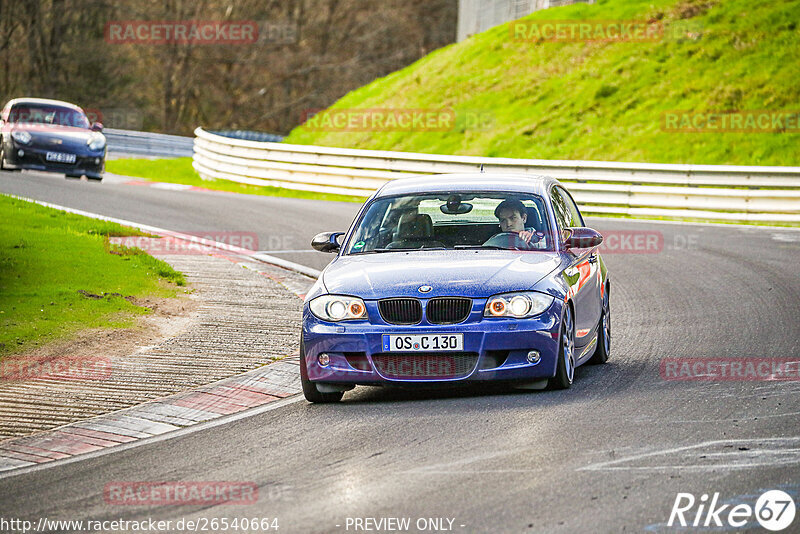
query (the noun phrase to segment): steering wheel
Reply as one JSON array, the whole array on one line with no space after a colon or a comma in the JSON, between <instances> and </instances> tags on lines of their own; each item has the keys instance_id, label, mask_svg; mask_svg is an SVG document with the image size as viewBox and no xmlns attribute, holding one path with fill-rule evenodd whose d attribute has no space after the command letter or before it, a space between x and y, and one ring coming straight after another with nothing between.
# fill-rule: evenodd
<instances>
[{"instance_id":1,"label":"steering wheel","mask_svg":"<svg viewBox=\"0 0 800 534\"><path fill-rule=\"evenodd\" d=\"M483 243L483 246L494 246L503 248L507 248L511 250L516 249L520 249L527 250L531 248L531 244L520 238L518 234L514 232L501 232L491 237L490 239Z\"/></svg>"}]
</instances>

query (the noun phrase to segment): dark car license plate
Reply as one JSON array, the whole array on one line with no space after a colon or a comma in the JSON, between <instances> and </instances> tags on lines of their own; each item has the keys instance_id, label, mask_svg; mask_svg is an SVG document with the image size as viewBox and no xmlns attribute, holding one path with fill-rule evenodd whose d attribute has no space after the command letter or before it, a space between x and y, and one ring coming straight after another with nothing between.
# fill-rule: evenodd
<instances>
[{"instance_id":1,"label":"dark car license plate","mask_svg":"<svg viewBox=\"0 0 800 534\"><path fill-rule=\"evenodd\" d=\"M55 152L46 152L46 160L48 161L60 163L76 163L76 155L74 154Z\"/></svg>"}]
</instances>

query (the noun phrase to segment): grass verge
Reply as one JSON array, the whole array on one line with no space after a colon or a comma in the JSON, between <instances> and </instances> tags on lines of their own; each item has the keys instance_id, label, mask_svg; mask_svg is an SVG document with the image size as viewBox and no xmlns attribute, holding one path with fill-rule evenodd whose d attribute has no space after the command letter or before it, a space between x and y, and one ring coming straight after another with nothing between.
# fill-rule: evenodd
<instances>
[{"instance_id":1,"label":"grass verge","mask_svg":"<svg viewBox=\"0 0 800 534\"><path fill-rule=\"evenodd\" d=\"M798 133L785 122L774 131L701 133L679 129L676 133L663 126L664 113L675 110L704 113L758 110L798 113L800 66L795 53L800 47L800 0L600 0L592 4L580 4L540 10L525 18L528 24L562 20L617 20L658 21L665 29L663 37L652 41L580 42L515 39L506 23L456 44L435 51L414 64L349 93L331 107L331 112L366 109L453 110L456 119L453 127L442 131L422 128L411 132L374 128L357 131L320 127L313 121L292 131L285 142L338 147L517 158L751 165L798 165Z\"/></svg>"},{"instance_id":2,"label":"grass verge","mask_svg":"<svg viewBox=\"0 0 800 534\"><path fill-rule=\"evenodd\" d=\"M135 299L148 296L163 297L176 297L185 283L183 275L166 263L139 250L109 246L107 238L113 236L146 235L136 230L113 223L88 218L41 206L0 194L0 356L25 351L49 342L68 338L86 328L127 328L135 325L135 316L150 313L150 309L135 305Z\"/></svg>"},{"instance_id":3,"label":"grass verge","mask_svg":"<svg viewBox=\"0 0 800 534\"><path fill-rule=\"evenodd\" d=\"M203 180L192 167L192 158L183 158L147 159L115 159L106 161L106 170L111 173L154 181L182 184L235 193L319 200L363 203L366 197L361 197L311 192L284 188L257 186L239 183L226 180Z\"/></svg>"}]
</instances>

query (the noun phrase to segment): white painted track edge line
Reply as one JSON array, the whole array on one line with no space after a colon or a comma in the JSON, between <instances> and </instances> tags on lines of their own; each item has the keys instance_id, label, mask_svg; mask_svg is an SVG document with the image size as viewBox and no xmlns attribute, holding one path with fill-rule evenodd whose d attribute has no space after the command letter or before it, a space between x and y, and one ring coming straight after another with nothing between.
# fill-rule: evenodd
<instances>
[{"instance_id":1,"label":"white painted track edge line","mask_svg":"<svg viewBox=\"0 0 800 534\"><path fill-rule=\"evenodd\" d=\"M150 233L174 237L184 240L201 244L255 259L259 261L297 272L315 279L320 276L321 271L293 262L265 254L258 253L238 247L170 230L122 219L102 215L86 211L16 195L6 195L12 198L71 213L99 220L103 220L135 228Z\"/></svg>"}]
</instances>

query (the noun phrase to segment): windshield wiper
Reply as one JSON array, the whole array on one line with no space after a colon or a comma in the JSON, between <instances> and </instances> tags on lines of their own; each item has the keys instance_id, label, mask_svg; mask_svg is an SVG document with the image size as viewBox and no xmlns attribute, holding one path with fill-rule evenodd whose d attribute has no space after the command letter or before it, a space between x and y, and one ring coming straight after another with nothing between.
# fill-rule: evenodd
<instances>
[{"instance_id":1,"label":"windshield wiper","mask_svg":"<svg viewBox=\"0 0 800 534\"><path fill-rule=\"evenodd\" d=\"M422 248L381 248L360 252L355 252L350 254L354 255L358 255L376 253L403 252L401 251L419 251L442 250L446 250L446 247L426 247Z\"/></svg>"},{"instance_id":2,"label":"windshield wiper","mask_svg":"<svg viewBox=\"0 0 800 534\"><path fill-rule=\"evenodd\" d=\"M384 248L379 248L370 250L366 251L358 252L351 253L355 255L360 254L384 253L398 252L405 251L417 250L421 250L414 248L390 248L392 249Z\"/></svg>"},{"instance_id":3,"label":"windshield wiper","mask_svg":"<svg viewBox=\"0 0 800 534\"><path fill-rule=\"evenodd\" d=\"M375 249L363 251L351 252L350 255L361 255L377 253L382 253L393 252L401 250L405 250L403 249L394 249L378 248L380 249Z\"/></svg>"},{"instance_id":4,"label":"windshield wiper","mask_svg":"<svg viewBox=\"0 0 800 534\"><path fill-rule=\"evenodd\" d=\"M455 245L454 249L461 250L477 250L481 249L494 250L515 250L511 249L494 245Z\"/></svg>"}]
</instances>

